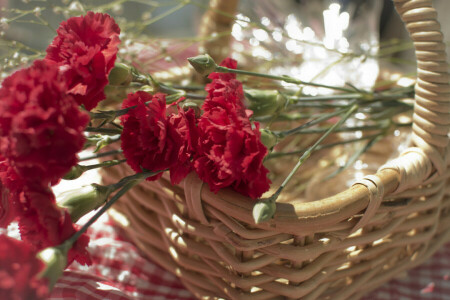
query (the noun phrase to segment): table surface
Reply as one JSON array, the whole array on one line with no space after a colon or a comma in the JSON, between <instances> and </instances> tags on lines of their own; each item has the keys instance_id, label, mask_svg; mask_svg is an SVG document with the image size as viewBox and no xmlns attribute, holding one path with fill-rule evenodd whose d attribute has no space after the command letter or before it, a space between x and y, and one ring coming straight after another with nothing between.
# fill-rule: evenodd
<instances>
[{"instance_id":1,"label":"table surface","mask_svg":"<svg viewBox=\"0 0 450 300\"><path fill-rule=\"evenodd\" d=\"M66 271L53 290L49 299L98 299L121 300L149 299L156 300L177 299L188 300L195 299L191 293L185 289L177 277L157 265L144 257L133 244L126 240L114 226L107 216L102 216L89 230L91 241L89 248L93 258L93 265L89 267L74 264ZM450 242L420 267L410 270L404 278L391 281L364 298L364 300L389 299L401 300L412 299L450 299Z\"/></svg>"}]
</instances>

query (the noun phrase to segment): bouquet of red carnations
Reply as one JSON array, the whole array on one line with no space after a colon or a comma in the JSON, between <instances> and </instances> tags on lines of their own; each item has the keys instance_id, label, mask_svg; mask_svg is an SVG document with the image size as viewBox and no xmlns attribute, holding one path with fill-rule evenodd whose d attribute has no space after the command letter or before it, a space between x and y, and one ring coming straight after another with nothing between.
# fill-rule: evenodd
<instances>
[{"instance_id":1,"label":"bouquet of red carnations","mask_svg":"<svg viewBox=\"0 0 450 300\"><path fill-rule=\"evenodd\" d=\"M410 125L384 121L411 108L410 104L398 100L399 96L411 94L413 88L392 91L364 92L354 88L334 87L306 82L287 76L276 76L237 69L237 61L227 57L219 66L208 54L188 59L195 70L208 80L203 91L195 93L184 87L162 82L130 65L116 61L120 40L120 29L113 18L106 14L90 12L84 15L70 18L59 25L57 35L47 49L45 58L35 61L29 66L13 73L4 80L0 89L0 227L5 228L14 221L18 223L21 241L0 235L0 299L31 299L44 298L67 266L76 261L82 264L90 264L89 254L86 249L89 239L85 233L88 227L118 199L132 187L144 180L156 181L169 171L171 184L178 184L192 171L214 192L229 188L255 201L253 216L256 224L270 220L275 212L275 202L296 171L314 151L336 145L367 140L360 155L395 126ZM92 184L66 194L59 202L51 189L62 179L75 179L89 169L114 166L127 163L136 173L109 185ZM237 74L301 85L309 85L338 90L338 96L307 97L282 89L244 88ZM299 155L294 167L279 186L262 198L270 188L269 170L263 164L271 158ZM284 152L280 145L306 130L320 135L307 149ZM133 88L120 105L109 104L98 109L104 99L106 85ZM371 125L341 127L345 122L359 113L379 115L387 106L390 110ZM321 143L335 132L369 130L371 134L352 139L326 144ZM93 165L80 165L79 151L95 148L92 158L102 158L103 162ZM322 101L321 112L310 110L307 117L298 114L297 110L314 101ZM75 224L81 217L98 208L96 213L83 227ZM121 142L120 149L99 152L103 147ZM125 158L108 160L108 155L121 154ZM272 128L267 125L278 121L286 122ZM355 155L348 164L358 159Z\"/></svg>"},{"instance_id":2,"label":"bouquet of red carnations","mask_svg":"<svg viewBox=\"0 0 450 300\"><path fill-rule=\"evenodd\" d=\"M91 112L105 98L104 89L110 77L111 84L122 85L137 80L152 80L123 65L114 66L118 49L120 29L109 15L90 12L84 16L71 18L61 24L56 37L48 48L46 58L34 62L30 67L17 71L5 79L0 90L1 174L2 191L0 225L4 228L14 221L18 221L22 242L2 236L2 254L14 257L2 257L2 264L8 264L1 281L12 283L7 286L2 285L1 295L9 299L43 297L65 267L75 260L82 264L90 264L87 250L88 238L84 233L86 226L81 229L75 223L81 216L105 203L111 193L120 190L115 198L142 179L156 180L169 170L172 183L179 183L189 172L194 171L215 191L229 187L256 200L269 188L268 170L262 164L268 151L261 141L259 124L250 120L252 112L243 105L244 94L242 86L234 74L211 73L212 82L206 86L207 95L202 107L191 107L184 97L175 92L170 95L162 92L152 93L142 90L129 94L123 102L120 110L113 111ZM114 126L119 135L125 160L121 161L104 161L100 166L111 166L125 161L136 171L136 175L125 178L116 184L107 186L94 185L57 204L51 188L63 178L77 178L89 167L78 165L77 153L89 146L91 141L111 141L111 136L85 136L84 131L103 133L102 126L90 127L96 118ZM236 61L228 59L223 62L223 66L236 69ZM30 269L14 268L25 261L31 265ZM213 61L206 61L211 72L216 67ZM203 67L196 58L192 61L199 68ZM24 286L16 286L19 280Z\"/></svg>"}]
</instances>

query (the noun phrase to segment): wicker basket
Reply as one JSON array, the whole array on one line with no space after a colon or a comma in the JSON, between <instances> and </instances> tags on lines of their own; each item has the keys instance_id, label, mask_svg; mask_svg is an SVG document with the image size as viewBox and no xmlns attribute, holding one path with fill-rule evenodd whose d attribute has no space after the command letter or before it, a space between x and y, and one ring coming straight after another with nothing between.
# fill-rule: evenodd
<instances>
[{"instance_id":1,"label":"wicker basket","mask_svg":"<svg viewBox=\"0 0 450 300\"><path fill-rule=\"evenodd\" d=\"M185 286L199 298L252 299L357 299L403 272L420 264L436 251L441 245L450 240L450 168L449 159L450 91L448 69L443 38L431 0L395 0L395 5L414 41L418 63L418 73L412 135L413 146L397 158L380 168L376 174L359 181L349 189L332 197L312 202L293 201L286 203L277 203L277 212L274 219L266 224L254 225L252 217L252 201L230 190L224 190L215 195L194 174L190 174L179 186L172 186L166 176L156 182L147 182L136 187L116 204L114 216L118 211L129 219L123 227L128 235L147 256L178 276ZM126 165L109 169L103 179L109 184L132 172Z\"/></svg>"}]
</instances>

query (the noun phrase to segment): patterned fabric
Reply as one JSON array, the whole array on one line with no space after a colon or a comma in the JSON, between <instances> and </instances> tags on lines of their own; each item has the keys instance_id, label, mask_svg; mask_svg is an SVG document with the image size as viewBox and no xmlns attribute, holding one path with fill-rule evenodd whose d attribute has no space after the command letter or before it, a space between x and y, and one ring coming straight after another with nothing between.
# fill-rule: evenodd
<instances>
[{"instance_id":1,"label":"patterned fabric","mask_svg":"<svg viewBox=\"0 0 450 300\"><path fill-rule=\"evenodd\" d=\"M57 283L49 299L55 300L80 299L136 300L140 299L167 300L171 299L190 300L195 299L192 294L183 287L178 278L142 256L136 247L122 237L121 231L113 226L107 216L104 216L92 226L89 232L91 239L89 249L92 255L93 263L92 267L85 267L74 263L71 267ZM407 277L392 281L366 296L364 300L394 300L450 299L450 244L447 244L426 263L419 267L409 271Z\"/></svg>"}]
</instances>

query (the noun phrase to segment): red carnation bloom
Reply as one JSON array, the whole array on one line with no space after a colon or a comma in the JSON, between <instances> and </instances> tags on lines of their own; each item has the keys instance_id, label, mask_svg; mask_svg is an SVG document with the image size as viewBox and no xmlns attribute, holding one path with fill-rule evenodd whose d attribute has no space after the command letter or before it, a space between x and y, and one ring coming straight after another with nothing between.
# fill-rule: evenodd
<instances>
[{"instance_id":1,"label":"red carnation bloom","mask_svg":"<svg viewBox=\"0 0 450 300\"><path fill-rule=\"evenodd\" d=\"M236 134L230 134L230 136L235 135L237 138L242 137L242 142L236 142L234 148L237 149L238 144L241 148L240 152L235 150L234 154L231 150L228 155L231 154L234 160L238 160L234 167L240 168L240 176L233 184L233 189L244 195L248 196L253 199L260 197L265 192L269 190L271 181L267 177L268 171L263 164L263 160L267 153L267 148L262 144L261 139L258 122L254 122L255 127L253 130L250 126L246 126L241 130L243 131ZM230 144L230 149L234 149L233 148Z\"/></svg>"},{"instance_id":2,"label":"red carnation bloom","mask_svg":"<svg viewBox=\"0 0 450 300\"><path fill-rule=\"evenodd\" d=\"M56 205L55 197L51 189L38 183L30 182L24 182L7 163L8 162L0 157L0 189L1 193L0 206L0 228L5 228L13 221L17 219L19 222L19 227L22 239L32 245L35 251L41 250L47 247L56 246L62 243L71 236L79 229L78 225L72 224L70 216L66 211ZM90 258L86 248L89 242L89 237L84 234L76 242L68 254L68 259L69 265L74 259L83 264L90 264Z\"/></svg>"},{"instance_id":3,"label":"red carnation bloom","mask_svg":"<svg viewBox=\"0 0 450 300\"><path fill-rule=\"evenodd\" d=\"M20 200L21 206L18 219L21 238L32 245L37 252L48 247L56 246L61 244L78 231L78 226L72 223L69 213L56 205L55 197L50 188L36 185L26 185L18 196ZM82 264L90 264L91 262L89 254L86 249L89 242L89 237L84 234L77 241L68 254L68 266L75 260Z\"/></svg>"},{"instance_id":4,"label":"red carnation bloom","mask_svg":"<svg viewBox=\"0 0 450 300\"><path fill-rule=\"evenodd\" d=\"M48 284L46 279L39 279L38 275L45 267L44 263L36 258L36 254L27 243L8 237L4 235L0 235L0 299L18 300L29 299L45 299L49 293Z\"/></svg>"},{"instance_id":5,"label":"red carnation bloom","mask_svg":"<svg viewBox=\"0 0 450 300\"><path fill-rule=\"evenodd\" d=\"M58 68L43 61L37 61L29 68L20 70L5 79L0 90L0 152L19 175L29 180L38 180L45 183L51 182L55 183L77 163L76 153L80 151L84 143L83 131L89 120L88 114L80 111L73 97L67 94L65 82L58 72Z\"/></svg>"},{"instance_id":6,"label":"red carnation bloom","mask_svg":"<svg viewBox=\"0 0 450 300\"><path fill-rule=\"evenodd\" d=\"M245 115L245 108L243 103L244 95L242 84L240 81L236 80L236 74L230 73L212 73L208 76L213 81L206 85L205 89L208 94L206 100L201 108L206 112L216 109L220 107L228 111L237 110L238 115L239 114ZM237 65L236 61L230 58L226 58L220 65L230 68L236 69Z\"/></svg>"},{"instance_id":7,"label":"red carnation bloom","mask_svg":"<svg viewBox=\"0 0 450 300\"><path fill-rule=\"evenodd\" d=\"M158 171L167 169L171 169L171 179L173 183L178 183L181 179L185 177L190 170L190 153L188 153L192 148L196 133L195 123L196 123L194 112L191 110L186 113L180 110L177 115L173 114L166 118L166 103L164 94L157 94L153 96L145 92L137 92L133 94L129 94L127 99L123 103L122 108L136 107L129 110L127 114L121 117L123 127L123 131L121 137L123 150L128 163L135 172L142 172L142 168L152 171ZM147 180L156 180L162 176L161 172L160 174L147 178Z\"/></svg>"},{"instance_id":8,"label":"red carnation bloom","mask_svg":"<svg viewBox=\"0 0 450 300\"><path fill-rule=\"evenodd\" d=\"M268 170L263 166L263 160L268 151L260 140L259 124L255 122L255 127L253 130L250 123L243 118L229 113L224 110L220 110L210 114L205 114L200 118L199 125L199 131L200 133L198 154L195 160L194 166L197 173L201 179L210 185L210 189L214 192L226 187L231 186L237 191L254 199L259 197L270 188L270 181L267 177Z\"/></svg>"},{"instance_id":9,"label":"red carnation bloom","mask_svg":"<svg viewBox=\"0 0 450 300\"><path fill-rule=\"evenodd\" d=\"M77 102L88 110L95 108L100 101L105 99L104 88L108 82L108 75L114 65L118 49L120 29L112 17L106 14L88 12L86 16L73 17L61 23L57 31L58 34L47 49L46 59L57 63L65 73L68 83L68 89L70 93L74 95Z\"/></svg>"},{"instance_id":10,"label":"red carnation bloom","mask_svg":"<svg viewBox=\"0 0 450 300\"><path fill-rule=\"evenodd\" d=\"M153 171L164 170L174 163L176 159L175 152L171 147L171 143L167 139L167 125L165 113L166 109L165 95L161 94L157 94L153 96L145 92L140 91L133 94L129 94L122 104L123 109L133 106L137 107L129 110L127 114L123 115L121 118L123 129L121 136L121 146L128 163L135 172L142 172L142 168ZM147 180L157 180L163 175L160 174L147 178ZM144 102L150 102L147 106Z\"/></svg>"},{"instance_id":11,"label":"red carnation bloom","mask_svg":"<svg viewBox=\"0 0 450 300\"><path fill-rule=\"evenodd\" d=\"M194 164L194 168L201 179L209 184L212 191L216 192L223 188L231 186L237 191L252 198L257 198L270 188L270 181L267 177L268 170L263 166L263 160L268 151L262 143L259 130L259 125L256 121L253 128L249 118L249 114L243 104L243 97L242 84L234 78L224 78L214 73L210 75L214 80L206 88L208 95L203 106L204 112L199 121L199 145ZM236 67L235 61L228 60L224 61L232 67Z\"/></svg>"},{"instance_id":12,"label":"red carnation bloom","mask_svg":"<svg viewBox=\"0 0 450 300\"><path fill-rule=\"evenodd\" d=\"M231 79L227 81L221 79L217 79L206 85L205 89L208 93L206 100L202 106L202 109L206 112L216 109L220 107L228 111L237 110L237 113L244 115L246 114L244 104L243 105L244 94L241 82L235 79Z\"/></svg>"},{"instance_id":13,"label":"red carnation bloom","mask_svg":"<svg viewBox=\"0 0 450 300\"><path fill-rule=\"evenodd\" d=\"M170 168L170 176L172 184L178 184L192 169L192 165L191 160L194 154L198 140L197 118L193 109L189 109L186 113L182 108L178 107L178 114L173 114L168 117L169 136L173 139L178 149L178 158L177 163Z\"/></svg>"}]
</instances>

